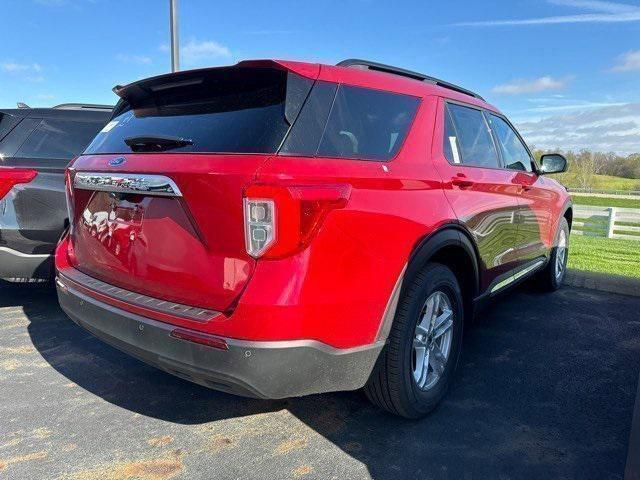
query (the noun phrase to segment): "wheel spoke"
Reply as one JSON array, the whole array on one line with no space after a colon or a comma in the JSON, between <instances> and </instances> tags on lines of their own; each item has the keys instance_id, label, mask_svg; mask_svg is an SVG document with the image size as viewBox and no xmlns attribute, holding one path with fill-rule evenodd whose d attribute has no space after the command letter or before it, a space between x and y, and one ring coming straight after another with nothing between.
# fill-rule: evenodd
<instances>
[{"instance_id":1,"label":"wheel spoke","mask_svg":"<svg viewBox=\"0 0 640 480\"><path fill-rule=\"evenodd\" d=\"M435 297L430 297L427 301L423 310L423 313L418 326L420 329L422 334L428 334L430 329L431 321L434 314L435 308ZM424 332L421 331L426 329Z\"/></svg>"},{"instance_id":2,"label":"wheel spoke","mask_svg":"<svg viewBox=\"0 0 640 480\"><path fill-rule=\"evenodd\" d=\"M435 374L440 377L444 371L446 360L442 354L441 350L438 346L434 344L433 348L430 353L429 358L429 362Z\"/></svg>"},{"instance_id":3,"label":"wheel spoke","mask_svg":"<svg viewBox=\"0 0 640 480\"><path fill-rule=\"evenodd\" d=\"M424 346L414 348L416 357L415 361L414 378L418 386L422 388L426 382L428 374L428 369L430 353L428 349Z\"/></svg>"},{"instance_id":4,"label":"wheel spoke","mask_svg":"<svg viewBox=\"0 0 640 480\"><path fill-rule=\"evenodd\" d=\"M419 334L424 336L428 335L429 331L429 325L426 319L423 319L416 327L416 334Z\"/></svg>"},{"instance_id":5,"label":"wheel spoke","mask_svg":"<svg viewBox=\"0 0 640 480\"><path fill-rule=\"evenodd\" d=\"M438 291L434 297L434 306L430 316L430 332L433 331L433 330L437 316L440 308L441 300L441 295Z\"/></svg>"},{"instance_id":6,"label":"wheel spoke","mask_svg":"<svg viewBox=\"0 0 640 480\"><path fill-rule=\"evenodd\" d=\"M433 334L433 339L437 339L449 330L453 324L452 315L452 311L449 309L444 309L442 314L436 318L434 325Z\"/></svg>"}]
</instances>

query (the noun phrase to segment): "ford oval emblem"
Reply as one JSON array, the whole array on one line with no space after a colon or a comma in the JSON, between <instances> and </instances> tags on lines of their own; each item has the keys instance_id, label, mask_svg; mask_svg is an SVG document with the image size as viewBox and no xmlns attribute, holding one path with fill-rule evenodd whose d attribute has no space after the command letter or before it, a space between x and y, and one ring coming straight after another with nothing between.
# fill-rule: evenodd
<instances>
[{"instance_id":1,"label":"ford oval emblem","mask_svg":"<svg viewBox=\"0 0 640 480\"><path fill-rule=\"evenodd\" d=\"M110 160L108 161L109 165L114 166L118 166L124 164L126 160L124 157L117 157Z\"/></svg>"}]
</instances>

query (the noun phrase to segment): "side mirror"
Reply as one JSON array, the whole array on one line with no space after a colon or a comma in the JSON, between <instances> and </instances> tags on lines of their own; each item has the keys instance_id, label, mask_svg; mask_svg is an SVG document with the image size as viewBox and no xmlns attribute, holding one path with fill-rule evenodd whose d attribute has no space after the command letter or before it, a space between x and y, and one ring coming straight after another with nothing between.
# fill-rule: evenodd
<instances>
[{"instance_id":1,"label":"side mirror","mask_svg":"<svg viewBox=\"0 0 640 480\"><path fill-rule=\"evenodd\" d=\"M546 154L541 156L541 173L546 174L561 173L567 171L568 163L566 159L563 155L557 154Z\"/></svg>"}]
</instances>

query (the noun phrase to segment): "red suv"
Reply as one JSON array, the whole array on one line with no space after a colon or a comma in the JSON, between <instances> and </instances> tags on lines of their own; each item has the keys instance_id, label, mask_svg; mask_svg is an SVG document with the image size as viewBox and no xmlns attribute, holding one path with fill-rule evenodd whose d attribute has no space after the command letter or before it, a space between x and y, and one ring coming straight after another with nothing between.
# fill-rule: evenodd
<instances>
[{"instance_id":1,"label":"red suv","mask_svg":"<svg viewBox=\"0 0 640 480\"><path fill-rule=\"evenodd\" d=\"M374 403L396 414L416 419L434 408L451 382L460 352L463 326L482 302L534 273L547 289L558 289L565 272L572 206L564 187L542 175L566 170L566 160L558 155L544 156L539 167L515 129L499 111L468 90L425 75L367 61L349 60L334 66L269 60L161 75L113 89L121 99L110 121L66 173L71 227L56 252L57 282L61 306L76 323L114 346L175 375L215 389L266 399L363 388Z\"/></svg>"}]
</instances>

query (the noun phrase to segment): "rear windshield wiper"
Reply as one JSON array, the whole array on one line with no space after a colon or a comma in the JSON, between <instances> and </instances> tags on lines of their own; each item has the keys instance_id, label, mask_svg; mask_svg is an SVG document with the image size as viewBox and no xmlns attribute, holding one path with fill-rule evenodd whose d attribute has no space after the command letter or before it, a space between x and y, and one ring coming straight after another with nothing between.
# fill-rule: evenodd
<instances>
[{"instance_id":1,"label":"rear windshield wiper","mask_svg":"<svg viewBox=\"0 0 640 480\"><path fill-rule=\"evenodd\" d=\"M174 136L154 135L141 135L125 138L124 142L130 147L133 152L153 152L164 151L194 144L192 140L181 137Z\"/></svg>"}]
</instances>

